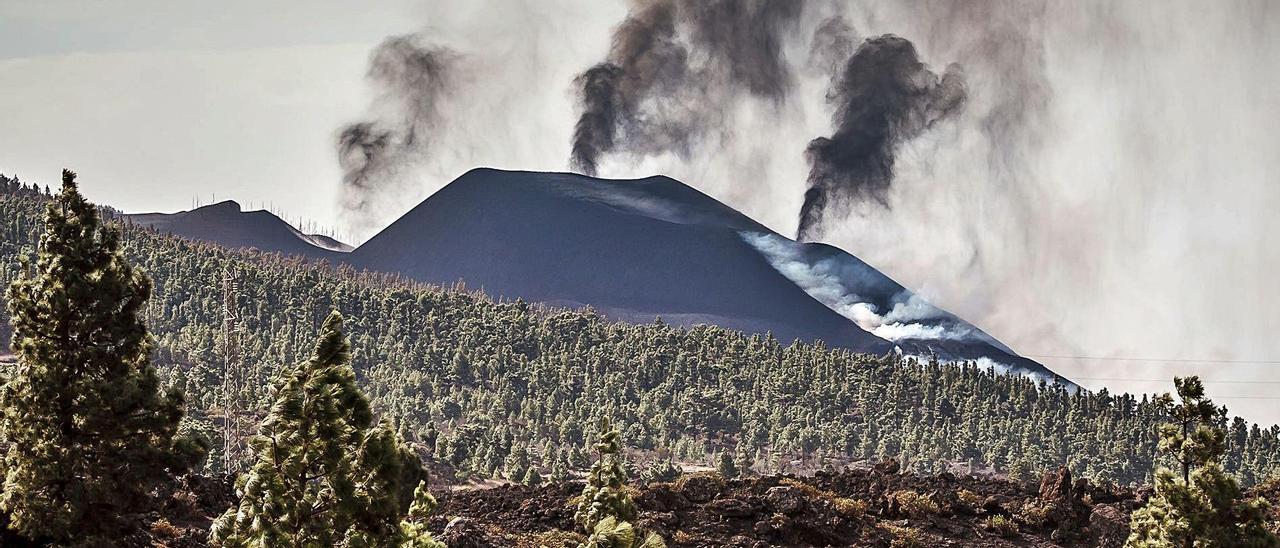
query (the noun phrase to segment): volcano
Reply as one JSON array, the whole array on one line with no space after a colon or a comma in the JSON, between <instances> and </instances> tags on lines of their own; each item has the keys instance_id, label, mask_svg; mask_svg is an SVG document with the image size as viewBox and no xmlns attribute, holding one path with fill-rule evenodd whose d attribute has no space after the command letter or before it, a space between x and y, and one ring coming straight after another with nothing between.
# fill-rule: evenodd
<instances>
[{"instance_id":1,"label":"volcano","mask_svg":"<svg viewBox=\"0 0 1280 548\"><path fill-rule=\"evenodd\" d=\"M150 227L160 232L195 240L207 241L234 248L253 248L265 251L314 258L336 259L337 254L352 250L350 246L327 236L305 234L274 214L264 210L244 211L237 202L228 200L188 211L173 213L146 213L125 215L126 219L133 224Z\"/></svg>"},{"instance_id":2,"label":"volcano","mask_svg":"<svg viewBox=\"0 0 1280 548\"><path fill-rule=\"evenodd\" d=\"M709 324L750 333L770 333L782 342L820 340L828 346L876 354L895 353L946 360L972 360L998 368L1068 383L1040 364L1022 357L972 324L932 305L855 256L825 243L797 243L685 184L662 175L634 180L609 180L573 174L511 171L481 168L469 171L431 196L350 253L322 246L281 221L221 204L169 216L131 219L186 237L346 263L356 268L399 274L418 281L440 284L460 282L493 296L567 307L590 307L610 318L631 322L663 321L678 326Z\"/></svg>"}]
</instances>

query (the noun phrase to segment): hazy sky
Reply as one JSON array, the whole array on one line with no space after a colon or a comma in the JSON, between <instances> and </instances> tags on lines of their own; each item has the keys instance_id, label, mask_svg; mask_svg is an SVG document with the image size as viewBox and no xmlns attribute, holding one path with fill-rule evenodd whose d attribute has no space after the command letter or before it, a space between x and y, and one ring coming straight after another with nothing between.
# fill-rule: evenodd
<instances>
[{"instance_id":1,"label":"hazy sky","mask_svg":"<svg viewBox=\"0 0 1280 548\"><path fill-rule=\"evenodd\" d=\"M198 193L207 202L211 195L257 203L273 202L292 214L326 222L334 221L335 191L340 175L334 155L333 136L339 125L359 116L367 101L363 77L369 50L388 34L410 31L422 26L421 6L394 2L325 2L57 1L0 3L0 93L0 171L54 184L63 165L78 171L88 197L130 211L186 209Z\"/></svg>"},{"instance_id":2,"label":"hazy sky","mask_svg":"<svg viewBox=\"0 0 1280 548\"><path fill-rule=\"evenodd\" d=\"M1280 421L1273 393L1280 380L1280 241L1280 142L1275 133L1280 114L1280 10L1274 2L951 2L869 2L824 5L825 12L845 10L859 38L892 31L915 42L924 61L938 68L955 61L964 67L970 90L965 112L904 148L888 209L867 207L828 227L825 237L1024 353L1089 359L1042 358L1043 363L1087 386L1132 391L1168 390L1173 373L1201 373L1219 401L1253 420ZM197 196L267 205L367 238L371 233L341 211L335 140L340 126L381 113L365 77L370 53L386 36L409 33L457 52L461 61L429 157L366 224L383 225L471 166L565 170L575 113L574 77L607 55L611 29L628 13L625 1L500 2L0 1L0 172L54 184L62 167L76 169L89 198L132 212L186 210ZM791 236L808 173L802 150L810 138L831 134L825 75L802 73L787 103L764 105L735 98L717 113L723 127L689 156L610 157L600 168L604 176L673 175ZM797 57L807 49L807 33L783 45Z\"/></svg>"}]
</instances>

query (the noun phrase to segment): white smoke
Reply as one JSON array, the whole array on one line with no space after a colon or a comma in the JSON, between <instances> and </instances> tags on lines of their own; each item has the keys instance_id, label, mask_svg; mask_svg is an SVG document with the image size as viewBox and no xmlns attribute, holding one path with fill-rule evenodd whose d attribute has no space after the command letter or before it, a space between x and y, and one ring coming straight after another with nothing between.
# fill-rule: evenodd
<instances>
[{"instance_id":1,"label":"white smoke","mask_svg":"<svg viewBox=\"0 0 1280 548\"><path fill-rule=\"evenodd\" d=\"M966 326L951 323L927 325L913 320L946 319L943 313L914 294L900 295L894 299L894 305L887 314L879 314L877 306L860 296L841 279L839 266L831 259L810 262L800 253L803 245L776 234L741 232L741 238L760 252L773 267L815 299L878 337L893 342L908 340L926 341L931 340L973 340L975 332Z\"/></svg>"}]
</instances>

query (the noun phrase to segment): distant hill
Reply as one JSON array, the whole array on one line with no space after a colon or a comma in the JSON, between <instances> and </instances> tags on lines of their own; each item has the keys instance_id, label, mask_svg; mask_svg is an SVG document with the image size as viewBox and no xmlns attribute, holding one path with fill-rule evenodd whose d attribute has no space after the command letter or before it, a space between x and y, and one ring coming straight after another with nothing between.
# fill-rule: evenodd
<instances>
[{"instance_id":1,"label":"distant hill","mask_svg":"<svg viewBox=\"0 0 1280 548\"><path fill-rule=\"evenodd\" d=\"M174 213L155 213L129 214L125 216L132 223L153 228L160 232L191 239L208 241L235 248L255 248L261 250L308 257L333 259L335 254L351 250L351 246L325 236L304 234L272 213L262 210L244 212L236 201L224 201L189 211Z\"/></svg>"},{"instance_id":2,"label":"distant hill","mask_svg":"<svg viewBox=\"0 0 1280 548\"><path fill-rule=\"evenodd\" d=\"M971 324L928 303L854 256L830 245L797 243L685 184L663 176L634 180L607 180L572 174L475 169L453 181L355 250L331 240L305 235L267 211L242 212L235 202L224 202L183 213L130 215L131 221L184 237L346 263L361 269L400 274L421 282L449 284L459 281L495 296L570 307L589 306L612 318L645 323L657 316L676 326L711 324L752 333L772 332L780 341L823 340L827 345L878 354L895 352L953 360L986 360L986 365L1054 378L1053 372L1021 356Z\"/></svg>"}]
</instances>

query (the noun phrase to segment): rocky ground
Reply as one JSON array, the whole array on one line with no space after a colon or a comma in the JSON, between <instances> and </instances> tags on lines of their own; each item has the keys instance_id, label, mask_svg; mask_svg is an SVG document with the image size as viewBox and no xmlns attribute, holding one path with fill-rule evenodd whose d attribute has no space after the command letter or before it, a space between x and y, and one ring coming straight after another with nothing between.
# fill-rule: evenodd
<instances>
[{"instance_id":1,"label":"rocky ground","mask_svg":"<svg viewBox=\"0 0 1280 548\"><path fill-rule=\"evenodd\" d=\"M661 534L672 547L732 546L745 547L792 546L948 547L953 546L1120 546L1127 535L1130 513L1145 502L1146 492L1100 487L1083 480L1074 480L1065 468L1046 474L1038 485L1021 485L1001 479L944 474L929 476L900 473L895 462L887 461L871 468L819 473L809 476L774 475L756 478L726 480L713 472L688 473L674 482L636 486L632 493L641 513L639 526ZM583 539L571 519L583 485L578 481L533 487L506 485L484 489L438 487L436 494L441 504L431 521L431 529L452 548L502 546L555 548L575 545ZM217 509L228 508L233 498L229 483L198 478L185 480L137 546L204 547L208 524ZM1257 495L1280 495L1280 487L1256 488Z\"/></svg>"},{"instance_id":2,"label":"rocky ground","mask_svg":"<svg viewBox=\"0 0 1280 548\"><path fill-rule=\"evenodd\" d=\"M638 487L633 495L641 511L640 526L662 534L670 546L1095 546L1119 546L1127 534L1128 515L1140 502L1134 492L1096 488L1085 481L1073 481L1065 469L1047 475L1037 490L1004 481L941 474L935 477L900 474L892 460L871 469L817 474L808 477L778 476L726 480L713 473L688 474L673 482ZM576 534L572 518L581 484L569 483L539 487L505 486L493 489L443 493L432 526L451 547L573 545L582 538Z\"/></svg>"}]
</instances>

